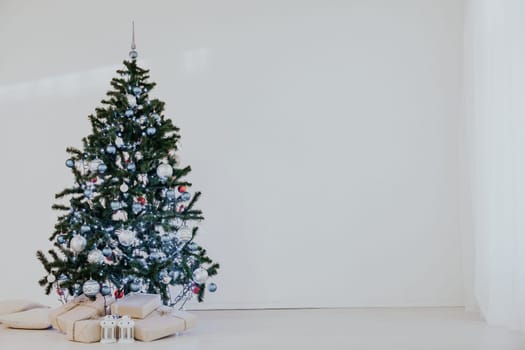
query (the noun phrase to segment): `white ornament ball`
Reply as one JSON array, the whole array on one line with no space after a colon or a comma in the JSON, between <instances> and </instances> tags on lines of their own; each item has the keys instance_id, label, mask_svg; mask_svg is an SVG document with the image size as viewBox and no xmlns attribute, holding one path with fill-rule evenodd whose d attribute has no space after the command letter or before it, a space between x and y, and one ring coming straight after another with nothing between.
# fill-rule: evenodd
<instances>
[{"instance_id":1,"label":"white ornament ball","mask_svg":"<svg viewBox=\"0 0 525 350\"><path fill-rule=\"evenodd\" d=\"M96 249L89 251L87 259L89 263L94 264L99 264L103 262L104 260L104 256L101 250L97 249Z\"/></svg>"},{"instance_id":2,"label":"white ornament ball","mask_svg":"<svg viewBox=\"0 0 525 350\"><path fill-rule=\"evenodd\" d=\"M116 231L117 236L118 234L118 239L121 245L127 247L131 245L132 245L135 240L136 236L136 234L134 231L126 229L121 229Z\"/></svg>"},{"instance_id":3,"label":"white ornament ball","mask_svg":"<svg viewBox=\"0 0 525 350\"><path fill-rule=\"evenodd\" d=\"M86 238L82 236L77 234L71 239L70 243L70 247L73 251L77 253L81 252L85 248L87 243Z\"/></svg>"},{"instance_id":4,"label":"white ornament ball","mask_svg":"<svg viewBox=\"0 0 525 350\"><path fill-rule=\"evenodd\" d=\"M56 281L56 276L54 274L50 273L47 277L47 281L50 283L52 283Z\"/></svg>"},{"instance_id":5,"label":"white ornament ball","mask_svg":"<svg viewBox=\"0 0 525 350\"><path fill-rule=\"evenodd\" d=\"M177 231L177 236L179 240L183 242L187 242L191 240L192 238L192 230L190 227L184 226Z\"/></svg>"},{"instance_id":6,"label":"white ornament ball","mask_svg":"<svg viewBox=\"0 0 525 350\"><path fill-rule=\"evenodd\" d=\"M172 176L173 172L173 168L168 164L160 164L157 168L157 175L161 178L167 178Z\"/></svg>"},{"instance_id":7,"label":"white ornament ball","mask_svg":"<svg viewBox=\"0 0 525 350\"><path fill-rule=\"evenodd\" d=\"M209 276L207 270L201 267L200 267L193 271L193 279L196 283L201 284L205 283Z\"/></svg>"},{"instance_id":8,"label":"white ornament ball","mask_svg":"<svg viewBox=\"0 0 525 350\"><path fill-rule=\"evenodd\" d=\"M93 280L89 280L85 282L82 287L82 290L85 295L89 297L94 297L100 290L100 284L97 282Z\"/></svg>"},{"instance_id":9,"label":"white ornament ball","mask_svg":"<svg viewBox=\"0 0 525 350\"><path fill-rule=\"evenodd\" d=\"M120 187L120 191L124 193L125 193L129 190L129 186L125 183L123 183Z\"/></svg>"}]
</instances>

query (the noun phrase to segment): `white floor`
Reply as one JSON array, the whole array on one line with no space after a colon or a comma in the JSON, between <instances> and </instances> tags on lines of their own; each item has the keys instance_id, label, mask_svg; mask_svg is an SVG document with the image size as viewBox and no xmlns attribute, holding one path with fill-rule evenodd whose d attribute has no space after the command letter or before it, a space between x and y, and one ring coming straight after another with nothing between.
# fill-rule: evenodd
<instances>
[{"instance_id":1,"label":"white floor","mask_svg":"<svg viewBox=\"0 0 525 350\"><path fill-rule=\"evenodd\" d=\"M96 344L86 345L67 341L63 335L52 330L40 331L12 330L0 327L0 350L18 349L84 349L94 347L126 349L170 349L183 350L212 349L216 350L253 349L309 349L404 350L414 350L437 349L449 350L492 349L496 350L525 349L525 336L499 328L490 327L483 323L476 314L465 313L461 308L410 308L406 309L323 309L289 310L227 311L195 311L199 318L199 323L197 327L181 335L149 343L119 344L106 345Z\"/></svg>"}]
</instances>

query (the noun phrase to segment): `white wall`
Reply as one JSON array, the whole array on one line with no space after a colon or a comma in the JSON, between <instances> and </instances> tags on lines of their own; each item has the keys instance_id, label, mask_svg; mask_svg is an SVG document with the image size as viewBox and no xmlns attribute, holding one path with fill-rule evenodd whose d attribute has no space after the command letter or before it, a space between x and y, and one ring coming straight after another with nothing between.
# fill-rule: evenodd
<instances>
[{"instance_id":1,"label":"white wall","mask_svg":"<svg viewBox=\"0 0 525 350\"><path fill-rule=\"evenodd\" d=\"M204 194L200 203L207 217L200 240L222 265L217 294L209 295L205 307L246 307L459 305L463 304L458 216L458 118L460 111L462 28L462 1L451 0L297 1L86 1L0 1L0 111L2 127L0 157L3 161L0 184L2 229L0 298L23 296L50 302L36 283L43 271L34 257L35 250L46 247L57 214L50 210L54 194L72 182L64 163L66 145L80 145L80 138L89 132L87 118L107 91L113 71L128 54L130 19L136 20L138 50L142 62L152 69L152 79L159 84L154 94L167 102L167 112L182 129L181 158L195 169L190 178Z\"/></svg>"}]
</instances>

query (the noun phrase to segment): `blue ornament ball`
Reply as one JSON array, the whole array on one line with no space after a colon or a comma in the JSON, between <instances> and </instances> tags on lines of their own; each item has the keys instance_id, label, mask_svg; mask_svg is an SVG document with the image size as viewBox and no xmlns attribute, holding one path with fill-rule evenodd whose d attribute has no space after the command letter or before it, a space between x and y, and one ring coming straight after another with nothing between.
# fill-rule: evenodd
<instances>
[{"instance_id":1,"label":"blue ornament ball","mask_svg":"<svg viewBox=\"0 0 525 350\"><path fill-rule=\"evenodd\" d=\"M116 147L112 145L108 145L106 148L106 152L110 154L115 154L116 152Z\"/></svg>"},{"instance_id":2,"label":"blue ornament ball","mask_svg":"<svg viewBox=\"0 0 525 350\"><path fill-rule=\"evenodd\" d=\"M67 159L65 163L67 167L72 168L74 167L75 163L73 159Z\"/></svg>"},{"instance_id":3,"label":"blue ornament ball","mask_svg":"<svg viewBox=\"0 0 525 350\"><path fill-rule=\"evenodd\" d=\"M130 171L135 171L136 169L136 167L134 163L130 163L127 165L127 169Z\"/></svg>"},{"instance_id":4,"label":"blue ornament ball","mask_svg":"<svg viewBox=\"0 0 525 350\"><path fill-rule=\"evenodd\" d=\"M86 189L84 192L84 196L90 199L91 199L93 195L93 191L89 189Z\"/></svg>"},{"instance_id":5,"label":"blue ornament ball","mask_svg":"<svg viewBox=\"0 0 525 350\"><path fill-rule=\"evenodd\" d=\"M139 87L134 87L133 89L133 93L136 95L140 95L142 91L143 90Z\"/></svg>"},{"instance_id":6,"label":"blue ornament ball","mask_svg":"<svg viewBox=\"0 0 525 350\"><path fill-rule=\"evenodd\" d=\"M102 254L106 257L107 257L111 256L113 252L112 253L112 249L108 247L106 247L102 250Z\"/></svg>"},{"instance_id":7,"label":"blue ornament ball","mask_svg":"<svg viewBox=\"0 0 525 350\"><path fill-rule=\"evenodd\" d=\"M118 201L112 201L110 204L111 209L113 210L117 210L121 208L121 203Z\"/></svg>"},{"instance_id":8,"label":"blue ornament ball","mask_svg":"<svg viewBox=\"0 0 525 350\"><path fill-rule=\"evenodd\" d=\"M140 289L140 285L136 283L131 283L130 286L130 291L133 292L138 292Z\"/></svg>"},{"instance_id":9,"label":"blue ornament ball","mask_svg":"<svg viewBox=\"0 0 525 350\"><path fill-rule=\"evenodd\" d=\"M142 209L142 205L139 203L133 203L132 207L132 211L136 214L138 214Z\"/></svg>"},{"instance_id":10,"label":"blue ornament ball","mask_svg":"<svg viewBox=\"0 0 525 350\"><path fill-rule=\"evenodd\" d=\"M169 200L174 200L176 197L176 192L172 189L171 189L166 192L166 196L168 199Z\"/></svg>"},{"instance_id":11,"label":"blue ornament ball","mask_svg":"<svg viewBox=\"0 0 525 350\"><path fill-rule=\"evenodd\" d=\"M217 285L214 283L210 283L208 286L208 290L213 293L214 292L217 290Z\"/></svg>"},{"instance_id":12,"label":"blue ornament ball","mask_svg":"<svg viewBox=\"0 0 525 350\"><path fill-rule=\"evenodd\" d=\"M125 116L128 117L134 116L132 115L134 114L133 110L129 109L127 111L126 109Z\"/></svg>"},{"instance_id":13,"label":"blue ornament ball","mask_svg":"<svg viewBox=\"0 0 525 350\"><path fill-rule=\"evenodd\" d=\"M57 237L57 242L60 244L64 244L66 242L66 238L63 236L61 235Z\"/></svg>"},{"instance_id":14,"label":"blue ornament ball","mask_svg":"<svg viewBox=\"0 0 525 350\"><path fill-rule=\"evenodd\" d=\"M181 194L181 200L183 201L187 201L191 198L191 194L187 192L185 192Z\"/></svg>"},{"instance_id":15,"label":"blue ornament ball","mask_svg":"<svg viewBox=\"0 0 525 350\"><path fill-rule=\"evenodd\" d=\"M107 170L107 166L104 164L100 164L98 167L98 171L101 173L105 173Z\"/></svg>"},{"instance_id":16,"label":"blue ornament ball","mask_svg":"<svg viewBox=\"0 0 525 350\"><path fill-rule=\"evenodd\" d=\"M91 230L90 226L86 225L82 225L80 229L81 233L86 233L90 231Z\"/></svg>"},{"instance_id":17,"label":"blue ornament ball","mask_svg":"<svg viewBox=\"0 0 525 350\"><path fill-rule=\"evenodd\" d=\"M137 58L138 54L136 50L131 50L129 53L129 57L133 60L135 60Z\"/></svg>"},{"instance_id":18,"label":"blue ornament ball","mask_svg":"<svg viewBox=\"0 0 525 350\"><path fill-rule=\"evenodd\" d=\"M107 296L107 295L111 294L111 289L108 285L104 285L102 286L100 291L103 296Z\"/></svg>"},{"instance_id":19,"label":"blue ornament ball","mask_svg":"<svg viewBox=\"0 0 525 350\"><path fill-rule=\"evenodd\" d=\"M151 136L155 134L156 132L156 128L152 127L148 127L150 128L147 128L146 133L147 135Z\"/></svg>"}]
</instances>

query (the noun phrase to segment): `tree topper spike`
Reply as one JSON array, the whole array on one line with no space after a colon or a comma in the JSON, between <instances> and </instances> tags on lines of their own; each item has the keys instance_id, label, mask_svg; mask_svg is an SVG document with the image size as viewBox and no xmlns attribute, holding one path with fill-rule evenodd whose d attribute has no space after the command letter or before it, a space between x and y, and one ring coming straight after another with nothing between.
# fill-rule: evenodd
<instances>
[{"instance_id":1,"label":"tree topper spike","mask_svg":"<svg viewBox=\"0 0 525 350\"><path fill-rule=\"evenodd\" d=\"M132 21L132 36L131 51L129 52L129 56L132 60L136 60L138 54L136 50L135 37L134 25L134 21Z\"/></svg>"},{"instance_id":2,"label":"tree topper spike","mask_svg":"<svg viewBox=\"0 0 525 350\"><path fill-rule=\"evenodd\" d=\"M135 38L134 21L132 21L132 38L131 49L134 50L136 49Z\"/></svg>"}]
</instances>

